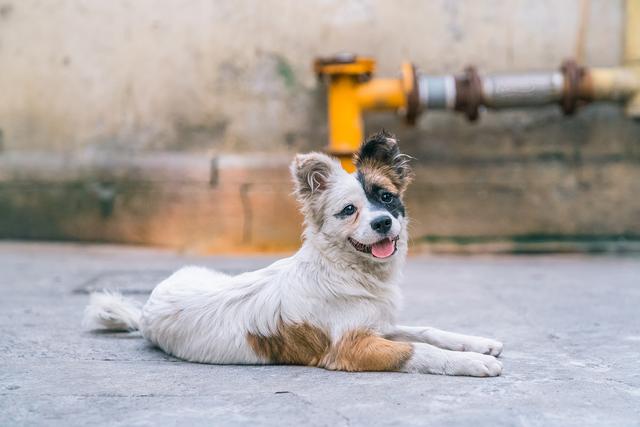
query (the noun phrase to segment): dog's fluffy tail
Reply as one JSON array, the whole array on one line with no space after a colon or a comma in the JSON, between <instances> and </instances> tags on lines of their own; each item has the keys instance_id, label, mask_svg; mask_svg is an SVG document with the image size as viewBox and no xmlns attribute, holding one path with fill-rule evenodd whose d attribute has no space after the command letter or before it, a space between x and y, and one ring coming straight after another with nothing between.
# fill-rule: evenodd
<instances>
[{"instance_id":1,"label":"dog's fluffy tail","mask_svg":"<svg viewBox=\"0 0 640 427\"><path fill-rule=\"evenodd\" d=\"M104 291L91 294L89 303L84 312L83 327L93 330L124 331L134 331L139 329L141 313L140 305L136 301L124 298L120 293Z\"/></svg>"}]
</instances>

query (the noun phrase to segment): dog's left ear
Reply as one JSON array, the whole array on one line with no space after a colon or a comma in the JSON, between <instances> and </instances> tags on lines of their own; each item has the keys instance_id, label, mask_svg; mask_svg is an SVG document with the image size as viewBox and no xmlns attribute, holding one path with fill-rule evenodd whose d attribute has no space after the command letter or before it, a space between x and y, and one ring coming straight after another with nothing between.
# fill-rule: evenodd
<instances>
[{"instance_id":1,"label":"dog's left ear","mask_svg":"<svg viewBox=\"0 0 640 427\"><path fill-rule=\"evenodd\" d=\"M390 179L393 184L397 187L400 193L404 191L413 178L413 174L409 164L411 157L400 152L397 141L394 135L384 130L367 138L356 157L356 166L358 170L363 171L368 169L384 175Z\"/></svg>"},{"instance_id":2,"label":"dog's left ear","mask_svg":"<svg viewBox=\"0 0 640 427\"><path fill-rule=\"evenodd\" d=\"M314 152L306 154L297 154L290 168L294 182L295 194L299 201L304 203L327 189L331 176L340 169L339 163L330 157L321 153Z\"/></svg>"}]
</instances>

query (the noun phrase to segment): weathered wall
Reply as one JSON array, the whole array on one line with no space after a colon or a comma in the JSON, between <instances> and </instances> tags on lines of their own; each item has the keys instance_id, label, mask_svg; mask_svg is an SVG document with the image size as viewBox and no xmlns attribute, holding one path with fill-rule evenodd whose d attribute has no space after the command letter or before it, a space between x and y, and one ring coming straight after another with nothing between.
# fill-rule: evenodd
<instances>
[{"instance_id":1,"label":"weathered wall","mask_svg":"<svg viewBox=\"0 0 640 427\"><path fill-rule=\"evenodd\" d=\"M151 1L0 0L0 169L0 235L18 237L76 238L161 244L218 250L295 246L298 229L290 225L298 220L289 198L284 165L294 151L322 148L327 140L323 95L309 67L313 57L347 50L377 57L380 75L396 75L402 60L409 59L429 73L456 72L471 62L484 71L556 68L564 58L579 55L590 66L612 66L621 63L623 1L592 0L585 38L579 36L580 1L525 0L475 1L283 1L195 0ZM425 115L415 129L406 128L389 113L367 117L368 131L384 126L398 134L405 150L417 158L418 179L409 195L415 239L511 238L515 236L618 236L632 238L640 233L640 125L626 120L617 106L591 106L567 120L555 109L484 114L479 124L469 124L460 117L437 113ZM242 153L251 155L229 170L245 170L244 178L226 186L224 179L211 183L210 176L228 169L211 167L211 159ZM99 190L106 186L117 195L105 214ZM176 166L160 174L145 159L150 156ZM259 152L282 157L277 167L261 164ZM203 174L194 180L191 161L181 161L185 156L203 163ZM271 200L279 200L270 215L257 206L269 206ZM256 232L246 232L248 221Z\"/></svg>"}]
</instances>

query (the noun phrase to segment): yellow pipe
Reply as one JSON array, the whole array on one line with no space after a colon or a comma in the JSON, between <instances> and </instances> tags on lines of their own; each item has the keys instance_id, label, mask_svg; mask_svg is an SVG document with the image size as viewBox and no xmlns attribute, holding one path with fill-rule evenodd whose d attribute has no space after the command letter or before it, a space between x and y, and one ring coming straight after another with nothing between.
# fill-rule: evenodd
<instances>
[{"instance_id":1,"label":"yellow pipe","mask_svg":"<svg viewBox=\"0 0 640 427\"><path fill-rule=\"evenodd\" d=\"M353 153L357 152L364 137L362 114L368 110L392 110L404 107L408 101L402 79L372 79L364 82L360 81L357 75L343 73L333 67L330 70L336 74L330 76L328 96L329 144L328 151L333 155L339 158L344 169L352 173L355 169L353 162Z\"/></svg>"},{"instance_id":2,"label":"yellow pipe","mask_svg":"<svg viewBox=\"0 0 640 427\"><path fill-rule=\"evenodd\" d=\"M363 124L361 110L358 100L357 93L358 81L351 75L336 75L331 77L328 94L329 145L329 152L340 159L343 168L349 172L353 172L355 168L352 159L353 154L363 139Z\"/></svg>"},{"instance_id":3,"label":"yellow pipe","mask_svg":"<svg viewBox=\"0 0 640 427\"><path fill-rule=\"evenodd\" d=\"M640 0L626 0L626 23L625 34L624 57L625 65L640 66Z\"/></svg>"},{"instance_id":4,"label":"yellow pipe","mask_svg":"<svg viewBox=\"0 0 640 427\"><path fill-rule=\"evenodd\" d=\"M363 110L382 110L403 108L406 104L406 97L401 79L375 79L358 86L356 95L358 103Z\"/></svg>"},{"instance_id":5,"label":"yellow pipe","mask_svg":"<svg viewBox=\"0 0 640 427\"><path fill-rule=\"evenodd\" d=\"M339 158L344 169L350 172L354 171L353 154L358 151L364 137L363 121L362 116L365 111L376 110L405 110L407 117L407 121L411 123L419 113L418 95L415 81L416 77L414 67L408 63L402 66L402 77L394 79L371 79L375 68L375 61L371 58L344 54L329 58L318 58L314 64L314 69L319 77L323 77L328 84L329 153Z\"/></svg>"},{"instance_id":6,"label":"yellow pipe","mask_svg":"<svg viewBox=\"0 0 640 427\"><path fill-rule=\"evenodd\" d=\"M628 100L634 97L636 93L640 92L640 75L630 68L589 68L587 78L581 82L580 93L582 98L589 101L597 101L601 100L623 102Z\"/></svg>"},{"instance_id":7,"label":"yellow pipe","mask_svg":"<svg viewBox=\"0 0 640 427\"><path fill-rule=\"evenodd\" d=\"M626 0L626 14L625 33L624 56L624 64L635 73L636 78L640 80L640 0ZM640 118L640 91L637 89L635 94L628 103L626 109L626 113L631 116L636 118Z\"/></svg>"}]
</instances>

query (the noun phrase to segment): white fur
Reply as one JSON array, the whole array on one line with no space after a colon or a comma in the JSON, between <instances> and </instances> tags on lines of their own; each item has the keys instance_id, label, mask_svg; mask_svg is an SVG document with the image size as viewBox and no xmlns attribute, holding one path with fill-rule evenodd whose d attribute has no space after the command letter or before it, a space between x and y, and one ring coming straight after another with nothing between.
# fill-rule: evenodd
<instances>
[{"instance_id":1,"label":"white fur","mask_svg":"<svg viewBox=\"0 0 640 427\"><path fill-rule=\"evenodd\" d=\"M444 349L456 351L467 351L498 356L502 351L503 344L494 340L481 337L465 335L451 332L444 331L434 328L426 327L396 326L386 337L393 339L411 342L424 342L438 347Z\"/></svg>"},{"instance_id":2,"label":"white fur","mask_svg":"<svg viewBox=\"0 0 640 427\"><path fill-rule=\"evenodd\" d=\"M124 299L119 293L106 291L101 293L93 293L90 298L89 304L85 309L83 321L83 326L88 329L118 330L131 331L139 329L141 312L140 307L135 301Z\"/></svg>"},{"instance_id":3,"label":"white fur","mask_svg":"<svg viewBox=\"0 0 640 427\"><path fill-rule=\"evenodd\" d=\"M94 294L85 313L85 325L92 328L129 330L140 329L144 337L168 353L189 361L222 364L246 364L271 363L253 352L247 340L248 333L266 337L277 334L279 325L307 323L327 332L332 342L336 342L349 330L366 329L395 340L413 342L413 355L402 370L412 372L486 376L499 374L502 366L492 355L498 355L502 346L495 341L444 332L433 329L395 326L395 315L400 303L398 285L407 250L407 219L401 215L393 219L389 237L399 236L396 253L387 259L376 259L370 254L359 252L347 241L350 236L365 244L371 244L380 239L371 228L370 221L382 212L368 201L361 185L355 177L344 172L338 163L318 153L298 157L292 168L295 177L306 166L310 173L296 179L296 190L306 216L305 241L298 252L263 269L234 276L199 267L184 267L156 286L141 311L117 294ZM358 210L358 216L343 218L335 216L348 204L353 204ZM324 168L319 172L307 163L315 161ZM448 350L467 350L491 354L460 353ZM322 218L321 223L313 222L312 217Z\"/></svg>"},{"instance_id":4,"label":"white fur","mask_svg":"<svg viewBox=\"0 0 640 427\"><path fill-rule=\"evenodd\" d=\"M414 343L414 354L402 371L413 373L425 373L449 375L462 375L483 377L500 375L502 368L502 364L493 356L470 352L465 353L447 350L423 343Z\"/></svg>"}]
</instances>

